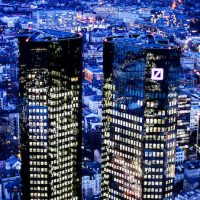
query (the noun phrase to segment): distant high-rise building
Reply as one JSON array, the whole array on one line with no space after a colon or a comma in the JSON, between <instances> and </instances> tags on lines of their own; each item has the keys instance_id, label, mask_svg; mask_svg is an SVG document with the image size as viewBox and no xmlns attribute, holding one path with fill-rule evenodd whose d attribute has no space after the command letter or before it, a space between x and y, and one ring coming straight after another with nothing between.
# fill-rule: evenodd
<instances>
[{"instance_id":1,"label":"distant high-rise building","mask_svg":"<svg viewBox=\"0 0 200 200\"><path fill-rule=\"evenodd\" d=\"M129 37L114 37L105 39L104 44L104 58L103 62L104 70L103 101L103 121L104 127L103 134L102 161L102 194L101 199L130 200L172 199L173 183L175 172L175 149L176 145L178 93L177 94L178 77L180 62L180 52L179 48L173 45L168 45L167 41L163 39L157 39L151 35L135 37L130 35Z\"/></svg>"},{"instance_id":2,"label":"distant high-rise building","mask_svg":"<svg viewBox=\"0 0 200 200\"><path fill-rule=\"evenodd\" d=\"M19 113L10 113L9 115L10 129L10 133L17 138L19 137Z\"/></svg>"},{"instance_id":3,"label":"distant high-rise building","mask_svg":"<svg viewBox=\"0 0 200 200\"><path fill-rule=\"evenodd\" d=\"M82 39L81 35L49 30L44 30L40 31L24 32L19 35L19 64L20 70L19 75L20 83L19 87L20 91L20 120L21 142L22 169L21 173L22 177L22 200L78 200L81 196L81 143L82 139L81 130L81 114L82 52Z\"/></svg>"},{"instance_id":4,"label":"distant high-rise building","mask_svg":"<svg viewBox=\"0 0 200 200\"><path fill-rule=\"evenodd\" d=\"M184 148L185 150L189 148L190 130L190 116L191 102L191 98L190 93L183 89L179 89L178 96L178 110L177 127L177 145L180 147Z\"/></svg>"}]
</instances>

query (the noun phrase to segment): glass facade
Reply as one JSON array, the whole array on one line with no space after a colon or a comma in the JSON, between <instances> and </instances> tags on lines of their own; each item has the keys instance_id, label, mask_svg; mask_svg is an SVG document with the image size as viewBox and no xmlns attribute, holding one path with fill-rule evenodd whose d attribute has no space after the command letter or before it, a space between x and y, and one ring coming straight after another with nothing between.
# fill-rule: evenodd
<instances>
[{"instance_id":1,"label":"glass facade","mask_svg":"<svg viewBox=\"0 0 200 200\"><path fill-rule=\"evenodd\" d=\"M177 129L177 145L185 149L186 151L189 147L190 131L190 118L191 100L191 96L188 92L183 89L179 89L178 102L178 112Z\"/></svg>"},{"instance_id":2,"label":"glass facade","mask_svg":"<svg viewBox=\"0 0 200 200\"><path fill-rule=\"evenodd\" d=\"M127 37L123 37L107 38L104 42L104 75L103 98L103 117L104 129L102 153L102 199L131 200L147 199L172 199L173 180L175 173L175 153L177 124L177 116L178 96L177 92L180 52L177 47L160 44L151 41L151 44L147 43L148 37L140 39L131 36Z\"/></svg>"},{"instance_id":3,"label":"glass facade","mask_svg":"<svg viewBox=\"0 0 200 200\"><path fill-rule=\"evenodd\" d=\"M40 200L64 200L69 199L78 200L81 196L81 111L81 105L82 49L82 40L81 36L54 31L44 30L45 31L23 33L19 37L20 95L20 119L21 141L22 167L22 200Z\"/></svg>"}]
</instances>

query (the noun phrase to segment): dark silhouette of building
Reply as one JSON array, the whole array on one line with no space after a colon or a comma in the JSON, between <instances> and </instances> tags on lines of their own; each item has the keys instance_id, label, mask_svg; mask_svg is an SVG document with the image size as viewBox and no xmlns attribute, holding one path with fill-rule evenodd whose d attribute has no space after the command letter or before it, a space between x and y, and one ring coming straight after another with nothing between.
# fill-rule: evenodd
<instances>
[{"instance_id":1,"label":"dark silhouette of building","mask_svg":"<svg viewBox=\"0 0 200 200\"><path fill-rule=\"evenodd\" d=\"M20 120L21 142L22 170L21 169L22 183L22 200L51 200L55 199L64 200L68 199L73 200L78 200L81 196L81 140L82 136L81 131L81 109L82 57L82 39L81 35L49 30L44 30L40 31L25 31L19 34L19 63L20 69L19 74L20 86L19 84L20 96Z\"/></svg>"}]
</instances>

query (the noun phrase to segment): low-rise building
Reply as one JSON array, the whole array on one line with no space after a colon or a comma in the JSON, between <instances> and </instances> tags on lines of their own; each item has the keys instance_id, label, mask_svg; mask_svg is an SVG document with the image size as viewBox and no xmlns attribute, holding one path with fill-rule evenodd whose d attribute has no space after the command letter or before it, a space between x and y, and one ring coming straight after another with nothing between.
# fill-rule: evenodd
<instances>
[{"instance_id":1,"label":"low-rise building","mask_svg":"<svg viewBox=\"0 0 200 200\"><path fill-rule=\"evenodd\" d=\"M88 105L89 109L95 112L96 113L98 113L98 108L102 106L102 96L100 95L93 95L95 96L91 96L88 101Z\"/></svg>"},{"instance_id":2,"label":"low-rise building","mask_svg":"<svg viewBox=\"0 0 200 200\"><path fill-rule=\"evenodd\" d=\"M190 118L190 129L193 130L197 130L198 126L198 124L200 116L200 92L198 88L192 88L194 89L190 90L191 96L191 103Z\"/></svg>"},{"instance_id":3,"label":"low-rise building","mask_svg":"<svg viewBox=\"0 0 200 200\"><path fill-rule=\"evenodd\" d=\"M102 82L103 78L103 74L102 69L98 66L89 66L85 68L84 71L84 79L90 82L90 83L97 82Z\"/></svg>"},{"instance_id":4,"label":"low-rise building","mask_svg":"<svg viewBox=\"0 0 200 200\"><path fill-rule=\"evenodd\" d=\"M189 161L185 163L184 170L184 190L187 191L193 191L200 186L200 162L199 160L195 160L193 161Z\"/></svg>"},{"instance_id":5,"label":"low-rise building","mask_svg":"<svg viewBox=\"0 0 200 200\"><path fill-rule=\"evenodd\" d=\"M6 160L6 169L9 170L11 169L20 171L21 167L21 163L20 159L14 156L12 156Z\"/></svg>"},{"instance_id":6,"label":"low-rise building","mask_svg":"<svg viewBox=\"0 0 200 200\"><path fill-rule=\"evenodd\" d=\"M176 147L176 162L175 160L176 164L180 164L184 162L185 158L185 154L184 149L180 147Z\"/></svg>"},{"instance_id":7,"label":"low-rise building","mask_svg":"<svg viewBox=\"0 0 200 200\"><path fill-rule=\"evenodd\" d=\"M100 189L101 175L99 174L95 174L94 176L90 177L91 176L86 176L82 177L82 195L83 199L93 199L93 197L99 194L100 194Z\"/></svg>"},{"instance_id":8,"label":"low-rise building","mask_svg":"<svg viewBox=\"0 0 200 200\"><path fill-rule=\"evenodd\" d=\"M4 88L4 90L0 90L0 111L5 109L5 106L7 105L5 105L7 101L7 92Z\"/></svg>"},{"instance_id":9,"label":"low-rise building","mask_svg":"<svg viewBox=\"0 0 200 200\"><path fill-rule=\"evenodd\" d=\"M200 189L196 189L196 190L188 192L182 192L175 197L175 200L199 200L200 198Z\"/></svg>"},{"instance_id":10,"label":"low-rise building","mask_svg":"<svg viewBox=\"0 0 200 200\"><path fill-rule=\"evenodd\" d=\"M92 129L94 130L97 128L95 127L102 126L102 124L101 120L97 114L93 113L90 113L84 116L84 120L85 130L87 131Z\"/></svg>"}]
</instances>

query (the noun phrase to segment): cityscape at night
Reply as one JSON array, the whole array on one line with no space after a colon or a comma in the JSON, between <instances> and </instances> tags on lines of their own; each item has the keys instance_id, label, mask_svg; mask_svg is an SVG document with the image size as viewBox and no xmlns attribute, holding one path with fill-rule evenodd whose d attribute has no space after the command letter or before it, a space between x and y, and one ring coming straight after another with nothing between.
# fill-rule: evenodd
<instances>
[{"instance_id":1,"label":"cityscape at night","mask_svg":"<svg viewBox=\"0 0 200 200\"><path fill-rule=\"evenodd\" d=\"M200 0L39 0L0 0L0 200L200 200Z\"/></svg>"}]
</instances>

